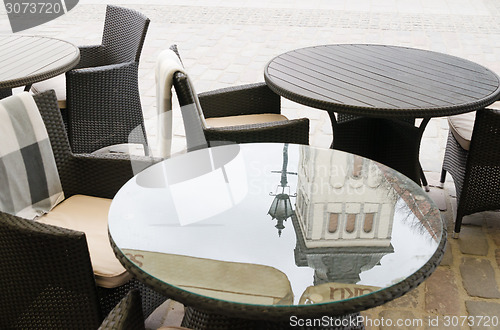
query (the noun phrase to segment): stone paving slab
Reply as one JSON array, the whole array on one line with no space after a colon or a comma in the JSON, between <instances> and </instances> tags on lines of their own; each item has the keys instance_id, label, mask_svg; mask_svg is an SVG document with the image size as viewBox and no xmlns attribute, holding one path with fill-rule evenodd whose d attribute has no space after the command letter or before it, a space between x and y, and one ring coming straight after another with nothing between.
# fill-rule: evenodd
<instances>
[{"instance_id":1,"label":"stone paving slab","mask_svg":"<svg viewBox=\"0 0 500 330\"><path fill-rule=\"evenodd\" d=\"M470 315L476 317L471 319L471 329L498 329L498 325L495 321L489 320L492 315L500 316L500 304L496 303L479 301L466 301L466 306L468 311ZM483 323L479 323L480 317L485 317ZM472 323L476 320L476 324Z\"/></svg>"},{"instance_id":2,"label":"stone paving slab","mask_svg":"<svg viewBox=\"0 0 500 330\"><path fill-rule=\"evenodd\" d=\"M500 294L495 276L494 266L489 260L480 258L468 257L463 257L461 262L460 269L464 287L469 296L484 298L500 298Z\"/></svg>"}]
</instances>

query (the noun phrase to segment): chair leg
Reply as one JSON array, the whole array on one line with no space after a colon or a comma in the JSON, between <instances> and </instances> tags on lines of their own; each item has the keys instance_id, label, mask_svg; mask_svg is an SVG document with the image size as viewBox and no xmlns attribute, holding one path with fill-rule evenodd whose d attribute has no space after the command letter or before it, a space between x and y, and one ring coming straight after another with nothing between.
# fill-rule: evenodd
<instances>
[{"instance_id":1,"label":"chair leg","mask_svg":"<svg viewBox=\"0 0 500 330\"><path fill-rule=\"evenodd\" d=\"M461 229L462 220L463 216L459 210L457 210L457 216L455 221L455 225L454 232L452 237L455 239L458 239Z\"/></svg>"},{"instance_id":2,"label":"chair leg","mask_svg":"<svg viewBox=\"0 0 500 330\"><path fill-rule=\"evenodd\" d=\"M440 182L440 186L438 187L443 188L444 188L444 185L446 177L446 173L447 173L445 169L443 168L441 172Z\"/></svg>"},{"instance_id":3,"label":"chair leg","mask_svg":"<svg viewBox=\"0 0 500 330\"><path fill-rule=\"evenodd\" d=\"M428 191L429 193L430 189L428 183L422 168L420 164L419 166L420 172L420 177L422 185L427 193Z\"/></svg>"}]
</instances>

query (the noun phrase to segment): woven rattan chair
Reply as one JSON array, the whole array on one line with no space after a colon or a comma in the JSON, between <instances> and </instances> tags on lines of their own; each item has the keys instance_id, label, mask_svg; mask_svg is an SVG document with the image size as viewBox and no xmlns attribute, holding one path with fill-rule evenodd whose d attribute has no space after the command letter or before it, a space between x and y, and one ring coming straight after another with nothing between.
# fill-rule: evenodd
<instances>
[{"instance_id":1,"label":"woven rattan chair","mask_svg":"<svg viewBox=\"0 0 500 330\"><path fill-rule=\"evenodd\" d=\"M457 194L457 212L454 237L457 238L460 231L463 217L478 212L500 209L500 110L486 109L477 111L469 150L463 148L451 132L449 133L442 170L450 173L454 181Z\"/></svg>"},{"instance_id":2,"label":"woven rattan chair","mask_svg":"<svg viewBox=\"0 0 500 330\"><path fill-rule=\"evenodd\" d=\"M140 330L145 329L144 322L144 318L142 312L140 295L137 290L130 291L108 315L102 323L98 330Z\"/></svg>"},{"instance_id":3,"label":"woven rattan chair","mask_svg":"<svg viewBox=\"0 0 500 330\"><path fill-rule=\"evenodd\" d=\"M139 289L141 295L144 315L148 315L162 303L166 298L134 279L116 288L97 287L92 267L86 237L84 233L45 224L35 220L28 220L0 211L0 283L2 283L0 298L0 329L19 328L83 328L96 329L103 319L130 290ZM55 95L52 91L39 94L34 97L48 132L62 186L66 197L78 194L107 198L112 198L119 188L133 176L132 164L128 156L108 155L100 157L86 154L76 155L71 153L66 133ZM136 165L149 166L148 160L143 163L138 159Z\"/></svg>"},{"instance_id":4,"label":"woven rattan chair","mask_svg":"<svg viewBox=\"0 0 500 330\"><path fill-rule=\"evenodd\" d=\"M81 59L77 67L61 76L33 85L33 92L40 92L51 89L56 90L59 105L62 110L67 126L69 138L72 149L75 153L88 153L112 145L127 143L138 143L143 145L147 154L147 141L138 85L138 70L139 60L149 23L149 19L137 11L116 6L107 5L106 15L101 45L79 47Z\"/></svg>"},{"instance_id":5,"label":"woven rattan chair","mask_svg":"<svg viewBox=\"0 0 500 330\"><path fill-rule=\"evenodd\" d=\"M190 127L186 126L186 122L193 122L191 116L203 116L204 120L201 120L202 129L206 145L211 146L224 143L276 142L303 144L309 144L309 119L305 118L289 120L284 116L277 121L266 122L259 120L260 116L251 115L281 115L281 101L280 96L271 91L265 83L249 84L215 90L198 94L200 109L196 109L195 92L186 74L177 71L173 78L173 83L182 111L186 132L188 150L193 150L200 147L198 137L190 132ZM170 47L178 54L177 47ZM207 125L203 125L205 120ZM256 119L255 123L251 122Z\"/></svg>"}]
</instances>

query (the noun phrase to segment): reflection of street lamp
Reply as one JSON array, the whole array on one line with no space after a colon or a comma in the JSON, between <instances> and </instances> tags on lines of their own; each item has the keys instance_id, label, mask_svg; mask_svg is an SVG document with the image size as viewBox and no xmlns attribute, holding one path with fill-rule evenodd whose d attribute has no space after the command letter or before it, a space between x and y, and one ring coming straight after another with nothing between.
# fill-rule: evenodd
<instances>
[{"instance_id":1,"label":"reflection of street lamp","mask_svg":"<svg viewBox=\"0 0 500 330\"><path fill-rule=\"evenodd\" d=\"M275 226L278 230L279 237L281 235L281 231L285 228L283 222L288 218L293 215L294 211L291 204L290 197L288 194L280 193L274 195L275 197L271 206L268 213L272 218L272 220L277 219L277 225Z\"/></svg>"},{"instance_id":2,"label":"reflection of street lamp","mask_svg":"<svg viewBox=\"0 0 500 330\"><path fill-rule=\"evenodd\" d=\"M274 195L271 191L270 195L275 197L269 210L268 213L272 218L272 220L277 219L277 225L275 226L278 230L279 237L281 236L281 232L284 228L283 222L285 221L294 214L290 198L290 194L285 193L285 189L288 188L288 193L290 189L287 183L287 174L298 174L291 172L287 172L288 156L288 144L285 144L283 150L283 165L281 171L272 171L272 173L281 173L281 180L280 184L277 188L277 191ZM291 196L292 197L296 197L296 194Z\"/></svg>"}]
</instances>

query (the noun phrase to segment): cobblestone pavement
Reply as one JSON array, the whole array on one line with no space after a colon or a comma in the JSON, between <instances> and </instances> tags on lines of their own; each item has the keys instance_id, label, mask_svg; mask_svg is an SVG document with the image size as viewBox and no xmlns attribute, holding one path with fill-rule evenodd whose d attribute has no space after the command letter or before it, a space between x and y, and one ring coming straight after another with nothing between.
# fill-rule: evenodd
<instances>
[{"instance_id":1,"label":"cobblestone pavement","mask_svg":"<svg viewBox=\"0 0 500 330\"><path fill-rule=\"evenodd\" d=\"M154 68L157 55L172 44L177 44L187 70L190 74L198 92L240 84L263 81L263 70L266 63L280 53L296 48L328 43L373 43L414 47L447 53L474 61L500 74L500 0L310 0L306 1L264 0L175 0L171 1L151 0L146 3L135 0L81 0L77 6L67 14L55 20L23 32L23 34L40 34L64 39L79 45L100 43L106 2L119 4L141 11L152 20L143 50L139 69L141 94L149 141L155 148L156 142L156 112ZM407 328L442 328L446 316L486 315L500 317L500 223L499 213L487 212L466 219L460 240L449 240L448 250L442 264L423 285L403 297L381 307L367 311L363 314L373 319L421 319L424 325ZM446 119L434 117L426 128L421 145L421 162L430 179L431 184L437 182L443 156L448 129ZM332 137L330 122L326 112L311 109L283 100L284 113L290 118L308 116L311 120L311 145L329 147ZM443 191L432 186L431 195L439 204L448 206L448 211L442 213L451 229L455 201L453 182L449 178ZM170 301L147 322L150 328L163 324L177 324L182 316L182 306ZM182 120L178 108L174 108L174 152L183 152L185 145ZM0 33L12 33L2 6L0 12ZM434 327L432 321L439 316L440 326ZM385 326L368 326L369 329L385 329ZM450 326L450 328L470 328L467 326Z\"/></svg>"}]
</instances>

